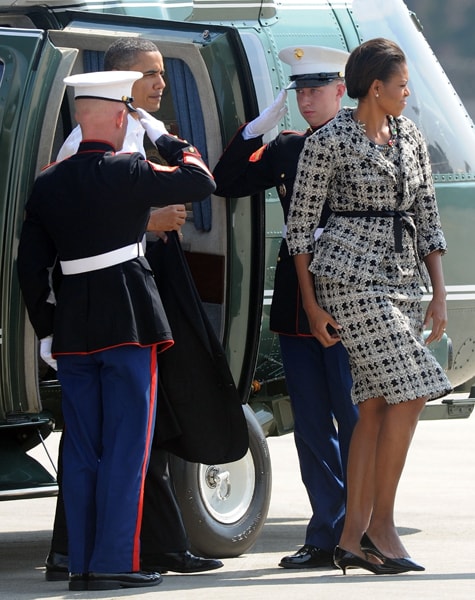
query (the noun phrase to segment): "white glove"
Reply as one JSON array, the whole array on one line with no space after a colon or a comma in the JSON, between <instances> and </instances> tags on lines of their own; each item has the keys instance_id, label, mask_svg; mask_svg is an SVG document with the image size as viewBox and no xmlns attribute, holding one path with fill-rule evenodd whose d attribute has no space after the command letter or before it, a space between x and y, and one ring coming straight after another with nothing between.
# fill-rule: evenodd
<instances>
[{"instance_id":1,"label":"white glove","mask_svg":"<svg viewBox=\"0 0 475 600\"><path fill-rule=\"evenodd\" d=\"M57 362L52 356L51 351L53 336L50 335L40 340L40 357L50 366L57 371Z\"/></svg>"},{"instance_id":2,"label":"white glove","mask_svg":"<svg viewBox=\"0 0 475 600\"><path fill-rule=\"evenodd\" d=\"M169 134L163 122L155 118L148 113L144 110L140 108L135 108L139 116L139 120L141 124L145 130L150 140L154 143L164 134Z\"/></svg>"},{"instance_id":3,"label":"white glove","mask_svg":"<svg viewBox=\"0 0 475 600\"><path fill-rule=\"evenodd\" d=\"M243 139L248 140L260 136L274 128L286 113L288 109L285 104L287 95L287 92L284 88L278 95L273 104L268 107L256 118L254 120L247 124L242 133Z\"/></svg>"}]
</instances>

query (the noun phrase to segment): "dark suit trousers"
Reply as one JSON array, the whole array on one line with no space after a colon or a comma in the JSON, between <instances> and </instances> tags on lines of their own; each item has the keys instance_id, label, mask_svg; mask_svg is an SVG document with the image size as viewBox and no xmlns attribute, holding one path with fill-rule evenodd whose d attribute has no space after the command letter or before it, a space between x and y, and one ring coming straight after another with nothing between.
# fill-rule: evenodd
<instances>
[{"instance_id":1,"label":"dark suit trousers","mask_svg":"<svg viewBox=\"0 0 475 600\"><path fill-rule=\"evenodd\" d=\"M152 445L150 460L145 483L142 526L141 531L141 558L144 563L152 566L160 553L173 552L181 552L189 549L189 545L179 506L174 492L173 483L170 477L168 465L168 452Z\"/></svg>"}]
</instances>

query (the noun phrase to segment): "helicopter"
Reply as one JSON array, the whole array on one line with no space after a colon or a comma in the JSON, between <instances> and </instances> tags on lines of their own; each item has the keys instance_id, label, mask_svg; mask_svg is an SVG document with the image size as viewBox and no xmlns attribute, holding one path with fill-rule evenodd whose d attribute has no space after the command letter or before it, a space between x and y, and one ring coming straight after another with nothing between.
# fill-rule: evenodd
<instances>
[{"instance_id":1,"label":"helicopter","mask_svg":"<svg viewBox=\"0 0 475 600\"><path fill-rule=\"evenodd\" d=\"M475 126L424 37L418 19L401 0L382 2L375 0L239 0L234 2L205 0L47 0L41 3L29 0L0 0L0 284L0 501L57 494L56 477L28 453L62 426L60 385L38 358L38 341L30 325L20 293L15 264L24 206L35 178L41 168L52 161L74 125L73 97L62 81L68 75L101 69L104 52L117 37L140 36L154 41L164 57L167 82L159 115L169 131L192 142L212 169L239 126L257 116L288 83L288 67L278 59L279 50L293 44L316 44L349 51L368 38L385 37L395 40L405 52L411 77L411 96L405 113L421 130L427 140L442 223L450 250L444 258L449 320L446 336L432 348L458 393L426 406L422 419L469 418L475 401L475 262L466 260L475 212ZM265 522L271 497L272 469L266 437L293 432L293 416L282 367L277 336L268 327L276 259L282 233L283 218L276 189L248 198L212 198L187 208L183 247L206 313L222 343L243 405L250 434L249 450L242 460L223 465L204 465L171 458L171 467L174 483L193 550L206 556L229 557L241 555L254 544ZM273 139L280 129L305 130L294 96L288 95L288 110L281 123L264 137L264 142Z\"/></svg>"}]
</instances>

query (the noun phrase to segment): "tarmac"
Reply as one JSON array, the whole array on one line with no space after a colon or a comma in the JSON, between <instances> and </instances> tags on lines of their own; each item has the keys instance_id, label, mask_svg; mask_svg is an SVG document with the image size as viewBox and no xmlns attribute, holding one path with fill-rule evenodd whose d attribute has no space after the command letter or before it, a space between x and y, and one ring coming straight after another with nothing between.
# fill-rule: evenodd
<instances>
[{"instance_id":1,"label":"tarmac","mask_svg":"<svg viewBox=\"0 0 475 600\"><path fill-rule=\"evenodd\" d=\"M268 518L261 534L254 546L245 554L233 559L223 559L224 567L216 571L193 575L166 574L159 586L151 588L92 592L68 592L67 582L45 582L43 564L49 546L55 502L55 498L7 501L0 503L0 598L11 600L52 599L90 599L139 597L145 600L210 600L215 597L224 600L260 600L264 597L274 600L413 600L470 600L475 598L475 418L473 414L467 419L432 421L421 421L417 429L398 491L396 506L396 521L404 543L413 558L427 567L425 572L378 576L359 569L348 571L346 577L337 569L288 570L277 567L281 557L294 552L304 543L306 525L310 514L308 500L300 477L297 458L292 435L268 439L273 469L273 490ZM46 441L54 454L59 434L55 433Z\"/></svg>"}]
</instances>

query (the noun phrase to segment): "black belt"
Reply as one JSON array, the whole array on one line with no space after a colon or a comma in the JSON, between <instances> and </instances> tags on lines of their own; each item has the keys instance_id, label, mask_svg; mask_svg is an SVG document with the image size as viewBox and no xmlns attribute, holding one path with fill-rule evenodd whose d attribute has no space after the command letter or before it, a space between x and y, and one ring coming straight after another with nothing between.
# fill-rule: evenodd
<instances>
[{"instance_id":1,"label":"black belt","mask_svg":"<svg viewBox=\"0 0 475 600\"><path fill-rule=\"evenodd\" d=\"M366 211L334 211L336 216L340 216L353 218L364 217L380 217L393 218L393 225L395 248L396 253L402 253L402 237L403 225L407 226L412 238L414 238L415 226L412 220L413 213L408 212L403 210L399 211L381 210L382 211L372 210Z\"/></svg>"}]
</instances>

